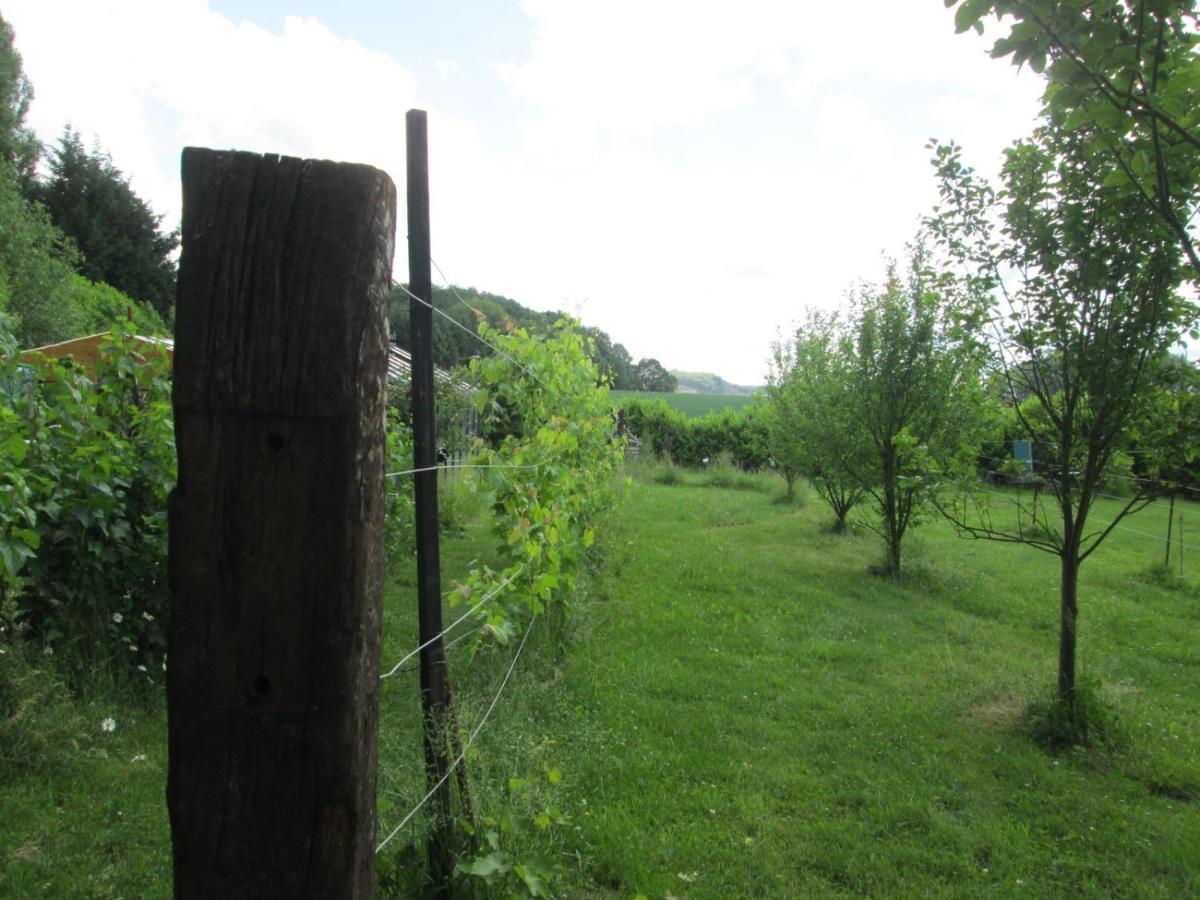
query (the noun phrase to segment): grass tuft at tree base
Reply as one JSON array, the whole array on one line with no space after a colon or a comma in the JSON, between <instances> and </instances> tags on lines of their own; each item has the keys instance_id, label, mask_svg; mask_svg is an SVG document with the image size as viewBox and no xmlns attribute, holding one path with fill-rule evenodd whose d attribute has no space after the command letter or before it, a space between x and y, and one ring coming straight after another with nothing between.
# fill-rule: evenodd
<instances>
[{"instance_id":1,"label":"grass tuft at tree base","mask_svg":"<svg viewBox=\"0 0 1200 900\"><path fill-rule=\"evenodd\" d=\"M1099 682L1091 679L1079 679L1070 702L1061 698L1056 687L1038 694L1026 707L1022 721L1023 729L1037 744L1054 753L1077 747L1116 751L1124 744L1124 736L1115 713L1101 697Z\"/></svg>"}]
</instances>

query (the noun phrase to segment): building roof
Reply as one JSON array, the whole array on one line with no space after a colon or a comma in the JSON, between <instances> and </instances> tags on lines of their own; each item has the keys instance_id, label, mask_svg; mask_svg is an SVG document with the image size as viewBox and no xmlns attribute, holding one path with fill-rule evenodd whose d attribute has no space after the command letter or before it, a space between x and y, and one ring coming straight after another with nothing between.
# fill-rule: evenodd
<instances>
[{"instance_id":1,"label":"building roof","mask_svg":"<svg viewBox=\"0 0 1200 900\"><path fill-rule=\"evenodd\" d=\"M100 357L100 349L103 345L112 341L112 332L105 332L20 351L20 358L23 363L36 364L39 358L65 359L69 358L92 373ZM173 362L174 342L171 338L151 337L135 335L131 338L138 343L141 351L148 355L154 353L166 355L169 369Z\"/></svg>"},{"instance_id":2,"label":"building roof","mask_svg":"<svg viewBox=\"0 0 1200 900\"><path fill-rule=\"evenodd\" d=\"M101 346L111 341L111 332L105 332L20 351L21 362L35 365L39 357L58 359L70 358L90 372L94 371L99 358ZM389 343L388 347L387 368L389 381L411 379L411 353L397 345ZM174 339L136 335L132 339L138 343L143 353L160 352L167 354L168 368L173 364ZM442 384L465 389L469 386L454 381L453 375L435 366L434 373L435 380Z\"/></svg>"}]
</instances>

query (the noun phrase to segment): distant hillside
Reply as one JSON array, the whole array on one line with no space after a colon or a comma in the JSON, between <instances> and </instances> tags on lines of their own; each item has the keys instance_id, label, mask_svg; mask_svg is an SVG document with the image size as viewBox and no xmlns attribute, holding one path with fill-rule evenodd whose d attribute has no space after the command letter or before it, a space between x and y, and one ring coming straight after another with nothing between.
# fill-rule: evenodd
<instances>
[{"instance_id":1,"label":"distant hillside","mask_svg":"<svg viewBox=\"0 0 1200 900\"><path fill-rule=\"evenodd\" d=\"M676 378L678 383L677 391L681 393L693 393L719 395L748 396L756 392L760 388L735 385L712 373L699 373L671 370L670 374Z\"/></svg>"}]
</instances>

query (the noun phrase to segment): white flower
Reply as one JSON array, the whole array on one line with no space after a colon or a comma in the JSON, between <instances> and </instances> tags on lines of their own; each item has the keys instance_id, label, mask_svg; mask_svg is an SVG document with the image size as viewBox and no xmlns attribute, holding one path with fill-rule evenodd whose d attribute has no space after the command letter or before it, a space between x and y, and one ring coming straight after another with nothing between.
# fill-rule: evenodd
<instances>
[{"instance_id":1,"label":"white flower","mask_svg":"<svg viewBox=\"0 0 1200 900\"><path fill-rule=\"evenodd\" d=\"M140 663L137 667L138 670L142 672L146 672L147 670L146 666L141 664Z\"/></svg>"},{"instance_id":2,"label":"white flower","mask_svg":"<svg viewBox=\"0 0 1200 900\"><path fill-rule=\"evenodd\" d=\"M112 615L112 620L114 624L121 624L123 620L123 617L121 613L117 612Z\"/></svg>"},{"instance_id":3,"label":"white flower","mask_svg":"<svg viewBox=\"0 0 1200 900\"><path fill-rule=\"evenodd\" d=\"M148 760L148 756L143 753L139 753L131 758L130 762L135 764L145 762Z\"/></svg>"},{"instance_id":4,"label":"white flower","mask_svg":"<svg viewBox=\"0 0 1200 900\"><path fill-rule=\"evenodd\" d=\"M103 733L111 733L115 731L117 723L114 718L108 717L108 718L103 719L100 726Z\"/></svg>"},{"instance_id":5,"label":"white flower","mask_svg":"<svg viewBox=\"0 0 1200 900\"><path fill-rule=\"evenodd\" d=\"M154 616L147 611L142 612L142 617L148 622L154 621Z\"/></svg>"}]
</instances>

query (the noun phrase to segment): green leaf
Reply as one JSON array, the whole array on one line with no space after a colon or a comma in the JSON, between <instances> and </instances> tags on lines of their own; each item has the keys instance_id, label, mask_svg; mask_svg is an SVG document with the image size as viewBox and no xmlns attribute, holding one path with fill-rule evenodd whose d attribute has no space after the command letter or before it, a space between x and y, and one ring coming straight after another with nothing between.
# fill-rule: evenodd
<instances>
[{"instance_id":1,"label":"green leaf","mask_svg":"<svg viewBox=\"0 0 1200 900\"><path fill-rule=\"evenodd\" d=\"M1110 188L1114 188L1126 186L1132 183L1126 173L1123 169L1118 168L1110 171L1105 177L1102 182L1102 187Z\"/></svg>"},{"instance_id":2,"label":"green leaf","mask_svg":"<svg viewBox=\"0 0 1200 900\"><path fill-rule=\"evenodd\" d=\"M467 874L490 880L498 875L504 874L509 871L509 867L504 860L502 854L494 853L486 856L476 857L464 870Z\"/></svg>"},{"instance_id":3,"label":"green leaf","mask_svg":"<svg viewBox=\"0 0 1200 900\"><path fill-rule=\"evenodd\" d=\"M963 33L974 27L991 8L992 0L964 0L955 13L955 27L957 33Z\"/></svg>"}]
</instances>

